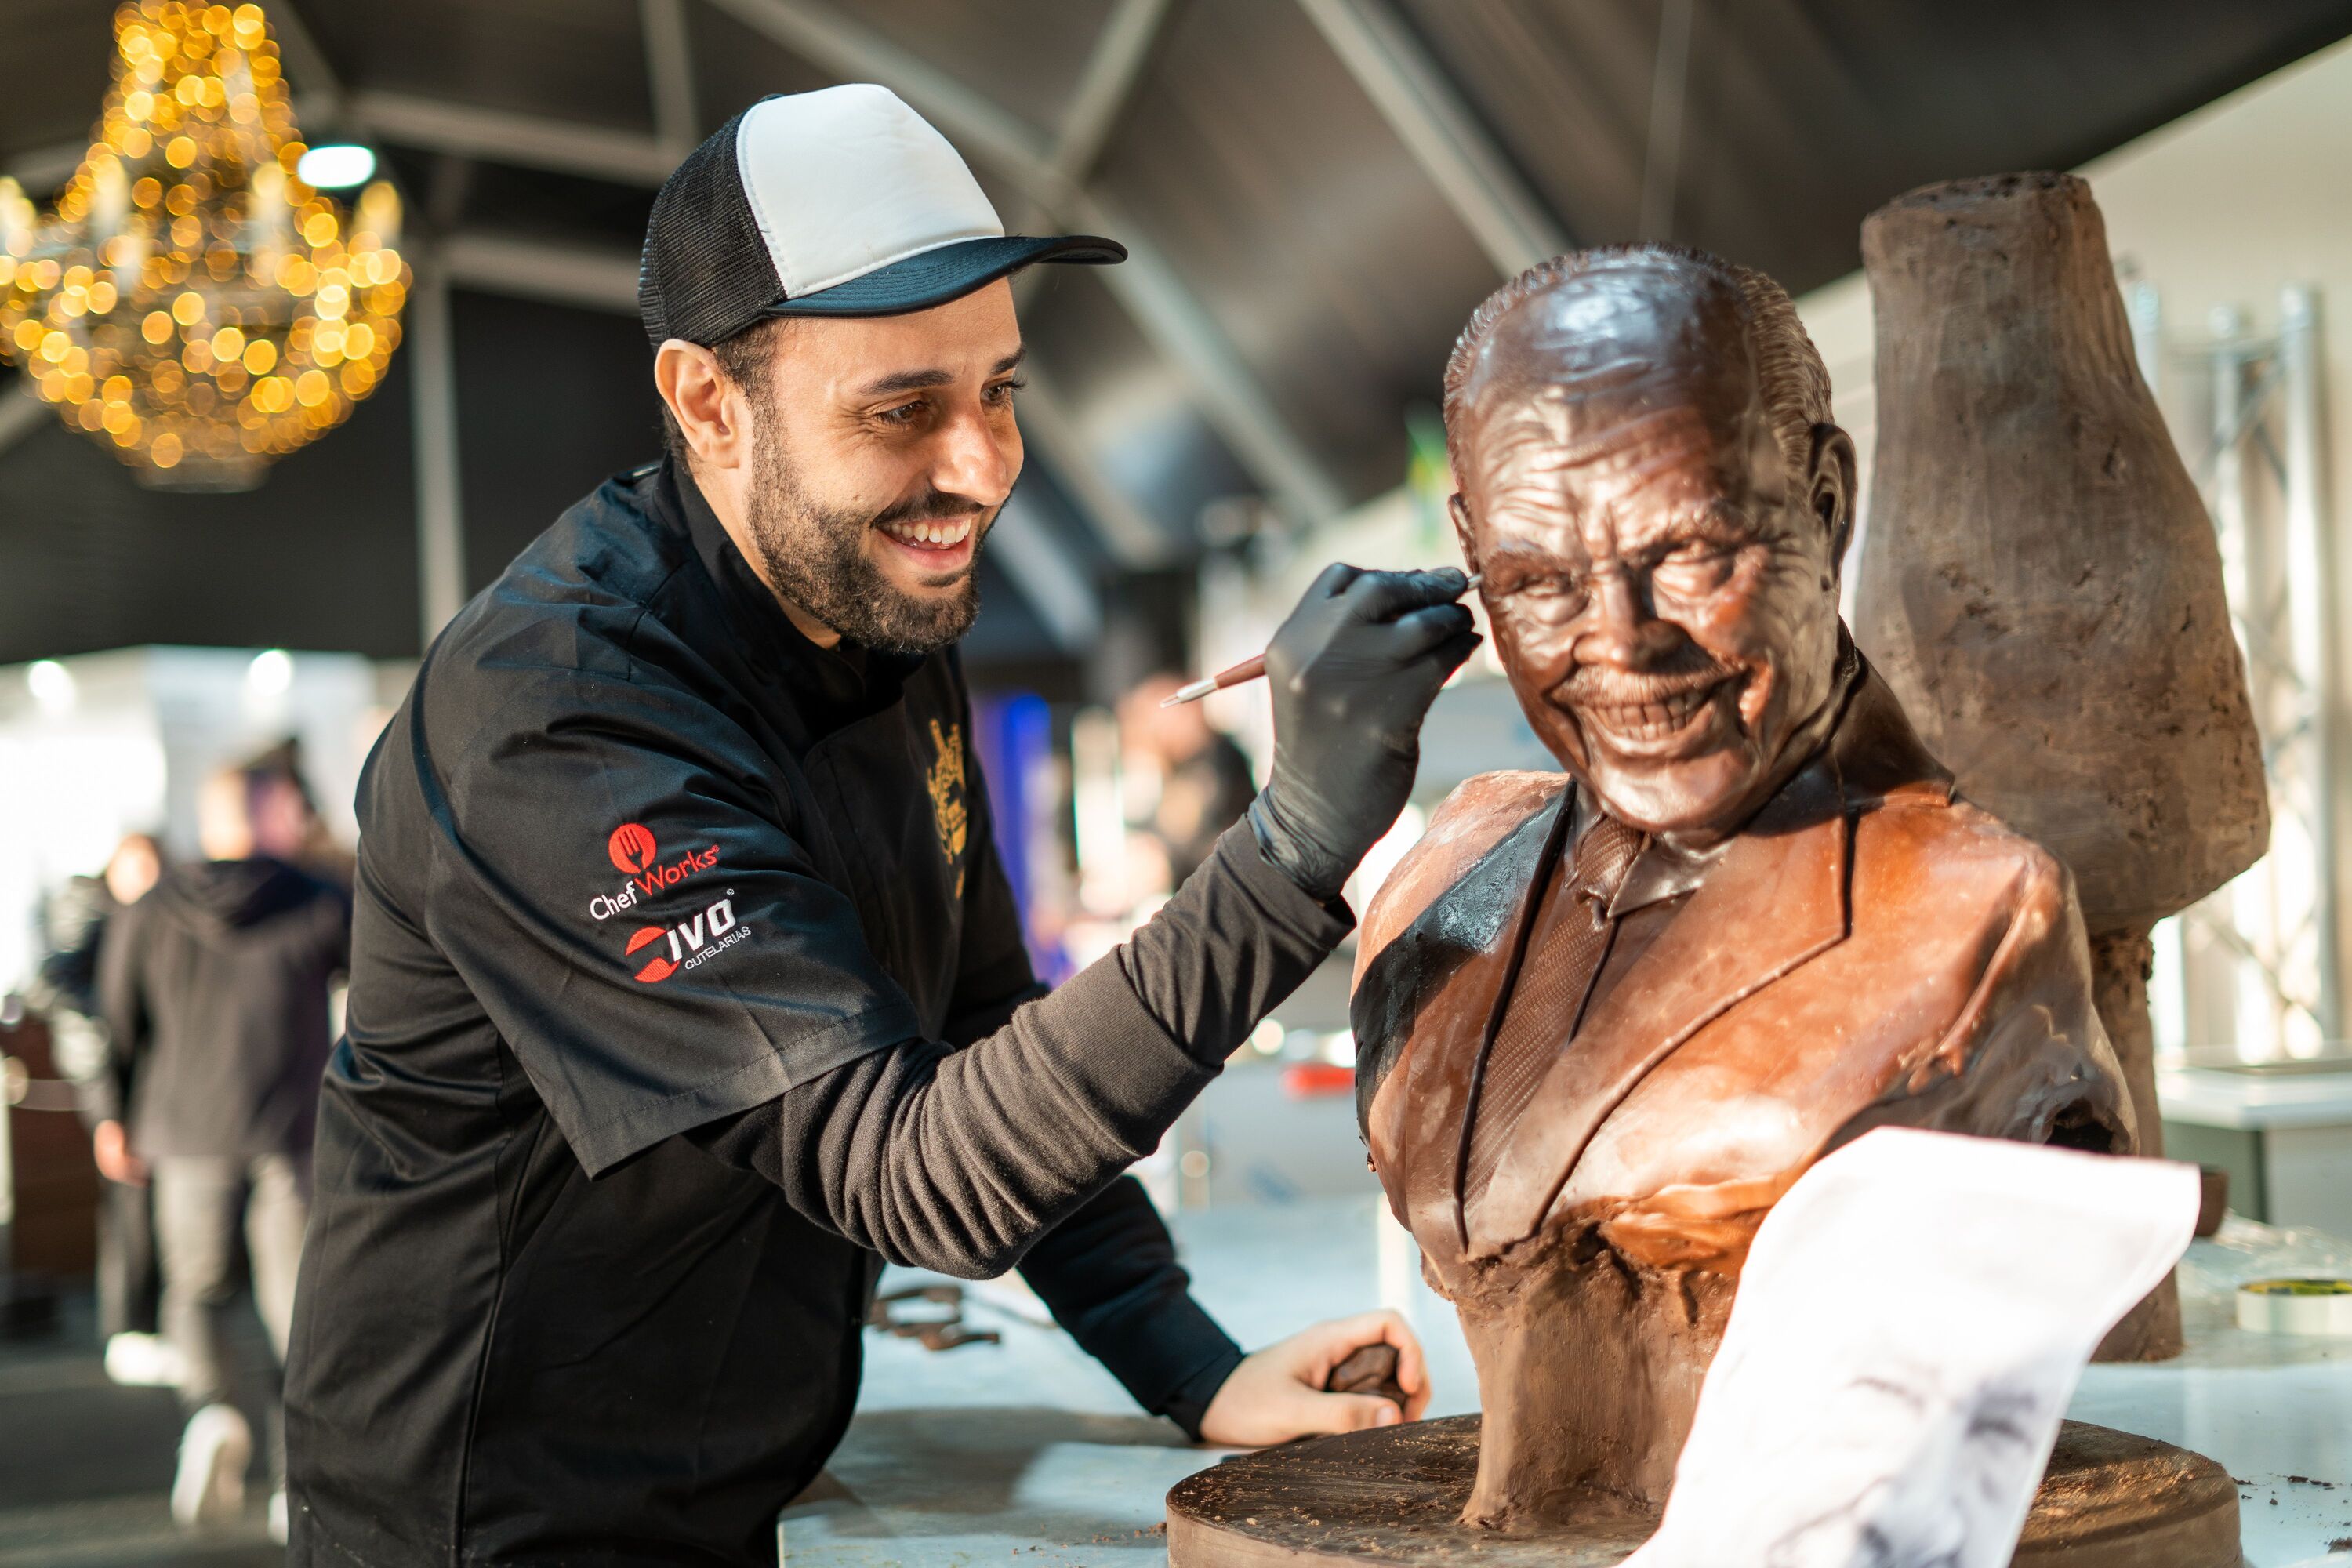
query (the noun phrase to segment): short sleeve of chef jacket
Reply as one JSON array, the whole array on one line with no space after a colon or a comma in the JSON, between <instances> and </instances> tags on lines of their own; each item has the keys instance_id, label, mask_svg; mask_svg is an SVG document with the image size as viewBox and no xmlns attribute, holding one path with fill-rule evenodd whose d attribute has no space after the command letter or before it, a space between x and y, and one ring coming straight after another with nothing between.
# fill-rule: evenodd
<instances>
[{"instance_id":1,"label":"short sleeve of chef jacket","mask_svg":"<svg viewBox=\"0 0 2352 1568\"><path fill-rule=\"evenodd\" d=\"M699 696L610 675L566 671L530 673L445 771L420 758L420 776L442 780L437 860L425 916L429 934L484 1009L584 1168L592 1176L674 1134L774 1099L793 1086L919 1033L913 1005L867 950L854 904L823 875L803 837L824 826L797 822L774 762L721 710Z\"/></svg>"}]
</instances>

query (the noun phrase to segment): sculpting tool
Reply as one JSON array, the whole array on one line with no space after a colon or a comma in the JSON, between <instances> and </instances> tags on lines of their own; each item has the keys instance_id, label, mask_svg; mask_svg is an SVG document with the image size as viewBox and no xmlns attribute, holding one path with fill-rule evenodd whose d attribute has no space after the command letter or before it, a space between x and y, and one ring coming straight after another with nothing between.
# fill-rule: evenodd
<instances>
[{"instance_id":1,"label":"sculpting tool","mask_svg":"<svg viewBox=\"0 0 2352 1568\"><path fill-rule=\"evenodd\" d=\"M1161 708L1171 708L1199 700L1218 690L1263 678L1265 673L1265 657L1261 653L1240 661L1221 671L1186 685L1162 701ZM1465 595L1479 585L1484 574L1475 574L1468 576L1463 592Z\"/></svg>"}]
</instances>

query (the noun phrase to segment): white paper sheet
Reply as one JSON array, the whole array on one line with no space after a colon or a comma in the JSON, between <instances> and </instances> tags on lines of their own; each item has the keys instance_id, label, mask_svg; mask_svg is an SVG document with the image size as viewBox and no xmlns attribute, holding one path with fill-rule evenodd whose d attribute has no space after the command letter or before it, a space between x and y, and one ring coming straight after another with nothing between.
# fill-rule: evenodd
<instances>
[{"instance_id":1,"label":"white paper sheet","mask_svg":"<svg viewBox=\"0 0 2352 1568\"><path fill-rule=\"evenodd\" d=\"M1816 1163L1775 1206L1756 1236L1721 1351L1707 1377L1659 1533L1628 1562L1630 1568L2006 1568L2077 1379L2100 1338L2181 1256L2192 1235L2200 1192L2196 1167L1888 1127L1875 1131Z\"/></svg>"}]
</instances>

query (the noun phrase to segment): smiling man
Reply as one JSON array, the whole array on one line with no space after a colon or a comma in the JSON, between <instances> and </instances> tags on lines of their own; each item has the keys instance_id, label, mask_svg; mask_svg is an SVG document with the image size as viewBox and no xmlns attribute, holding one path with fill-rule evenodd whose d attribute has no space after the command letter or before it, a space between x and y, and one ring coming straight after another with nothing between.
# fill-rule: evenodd
<instances>
[{"instance_id":1,"label":"smiling man","mask_svg":"<svg viewBox=\"0 0 2352 1568\"><path fill-rule=\"evenodd\" d=\"M1405 802L1427 704L1475 644L1460 574L1326 573L1269 645L1276 742L1271 782L1198 872L1130 942L1048 996L1035 982L995 846L955 645L978 613L975 563L1024 461L1016 409L1023 347L1006 277L1026 264L1119 260L1107 239L1007 237L953 149L886 90L860 85L762 101L692 153L655 202L640 285L671 455L602 485L527 551L439 637L365 772L349 1028L327 1075L288 1388L293 1561L308 1564L773 1563L778 1510L814 1477L851 1416L863 1324L885 1259L982 1278L1017 1265L1061 1323L1145 1405L1211 1441L1256 1445L1414 1416L1428 1396L1413 1338L1391 1313L1320 1324L1246 1358L1192 1299L1165 1229L1124 1167L1149 1150L1250 1030L1350 929L1339 886ZM1398 1346L1406 1404L1320 1392L1338 1361L1381 1340Z\"/></svg>"},{"instance_id":2,"label":"smiling man","mask_svg":"<svg viewBox=\"0 0 2352 1568\"><path fill-rule=\"evenodd\" d=\"M2081 917L2065 870L2042 849L1963 802L1840 624L1836 583L1853 514L1853 447L1831 417L1828 378L1785 292L1762 275L1690 250L1643 246L1556 258L1507 284L1473 315L1448 366L1445 411L1461 543L1490 610L1496 649L1528 721L1567 771L1476 777L1443 805L1368 912L1353 1001L1362 1123L1381 1182L1460 1316L1479 1369L1484 1412L1474 1523L1558 1520L1599 1489L1654 1504L1664 1497L1752 1235L1774 1201L1824 1152L1881 1122L2127 1151L2132 1122L2093 1002Z\"/></svg>"}]
</instances>

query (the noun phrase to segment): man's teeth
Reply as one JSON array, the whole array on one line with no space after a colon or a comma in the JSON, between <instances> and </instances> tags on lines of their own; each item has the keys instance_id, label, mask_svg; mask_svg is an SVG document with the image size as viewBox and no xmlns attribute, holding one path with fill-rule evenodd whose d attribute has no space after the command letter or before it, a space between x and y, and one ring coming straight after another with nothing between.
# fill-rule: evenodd
<instances>
[{"instance_id":1,"label":"man's teeth","mask_svg":"<svg viewBox=\"0 0 2352 1568\"><path fill-rule=\"evenodd\" d=\"M902 542L930 547L950 547L965 542L971 531L971 519L967 517L943 521L891 522L881 525L884 531Z\"/></svg>"}]
</instances>

